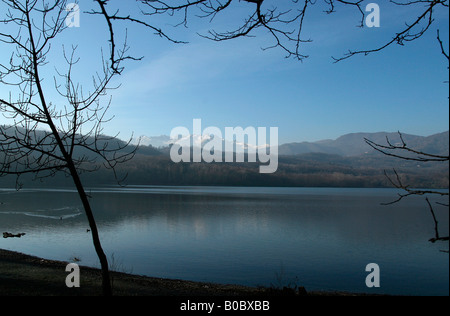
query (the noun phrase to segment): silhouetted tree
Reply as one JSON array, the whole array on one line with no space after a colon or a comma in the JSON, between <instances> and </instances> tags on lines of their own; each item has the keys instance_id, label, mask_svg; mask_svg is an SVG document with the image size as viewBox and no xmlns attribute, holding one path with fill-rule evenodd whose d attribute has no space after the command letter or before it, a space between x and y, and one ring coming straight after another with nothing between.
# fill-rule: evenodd
<instances>
[{"instance_id":1,"label":"silhouetted tree","mask_svg":"<svg viewBox=\"0 0 450 316\"><path fill-rule=\"evenodd\" d=\"M59 72L55 77L55 88L64 99L63 105L48 99L49 92L43 86L44 78L41 74L47 63L51 46L56 37L66 29L67 1L60 0L49 2L34 0L3 0L0 40L6 47L10 47L10 58L0 62L0 84L10 87L9 95L0 96L0 112L12 124L0 126L0 175L17 175L17 186L20 186L19 177L26 174L33 174L36 179L50 177L61 171L71 177L81 199L89 224L94 246L101 264L103 293L107 295L112 295L107 258L102 248L94 216L86 193L80 178L80 173L93 171L98 168L98 160L102 161L105 166L114 170L116 164L125 162L133 156L134 151L122 151L128 144L102 135L102 124L109 120L105 117L108 106L100 106L100 98L106 94L108 86L114 73L108 65L104 64L103 73L93 76L92 92L86 93L73 77L74 67L78 61L75 56L76 49L72 48L70 52L61 51L68 66L64 72Z\"/></svg>"},{"instance_id":2,"label":"silhouetted tree","mask_svg":"<svg viewBox=\"0 0 450 316\"><path fill-rule=\"evenodd\" d=\"M125 57L116 55L117 40L115 31L116 23L125 22L138 24L149 29L157 35L175 43L186 43L172 37L167 30L162 29L157 23L155 17L165 15L170 18L176 19L175 26L187 27L191 18L208 19L212 26L218 15L240 16L245 15L240 23L228 30L218 31L213 28L205 34L198 34L213 41L225 41L243 37L249 37L256 36L257 32L264 31L272 38L273 44L262 49L278 48L285 52L287 57L291 57L301 61L309 56L301 52L305 45L312 42L312 39L304 36L304 27L308 16L314 7L319 6L326 15L334 14L342 8L352 8L357 16L357 27L364 27L367 18L371 11L366 11L367 5L374 1L362 0L325 0L321 1L301 0L291 0L281 3L277 0L150 0L135 0L134 4L139 7L138 13L122 14L117 7L107 7L115 4L115 0L94 0L98 5L98 9L94 8L87 13L103 16L110 32L111 64L113 69L120 72L120 68L115 64L121 62ZM390 38L381 45L366 49L350 50L341 57L333 57L334 61L338 62L357 55L367 55L381 51L395 44L402 45L420 38L429 30L434 21L434 16L439 13L448 11L448 0L395 1L391 0L389 4L405 8L407 19L402 27ZM134 7L131 0L130 7Z\"/></svg>"}]
</instances>

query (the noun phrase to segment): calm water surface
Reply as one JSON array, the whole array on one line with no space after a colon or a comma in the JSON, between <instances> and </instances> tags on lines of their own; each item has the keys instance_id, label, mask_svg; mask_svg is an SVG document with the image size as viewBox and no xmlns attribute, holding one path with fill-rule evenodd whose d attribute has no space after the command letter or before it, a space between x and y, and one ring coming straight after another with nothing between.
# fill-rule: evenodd
<instances>
[{"instance_id":1,"label":"calm water surface","mask_svg":"<svg viewBox=\"0 0 450 316\"><path fill-rule=\"evenodd\" d=\"M159 277L248 285L285 286L294 284L305 286L307 290L338 290L413 295L449 295L449 255L440 250L448 250L448 242L431 244L428 239L434 236L434 224L424 199L412 197L392 206L379 205L395 199L397 191L389 189L264 188L211 187L134 187L122 188L97 188L89 190L104 249L114 270ZM46 258L71 261L75 257L81 259L81 265L99 266L81 204L75 191L62 190L0 190L0 232L27 233L23 238L0 239L0 248L18 251ZM378 263L381 271L381 288L370 289L365 286L366 266L370 263ZM439 221L441 235L448 235L448 209L436 206L435 210Z\"/></svg>"}]
</instances>

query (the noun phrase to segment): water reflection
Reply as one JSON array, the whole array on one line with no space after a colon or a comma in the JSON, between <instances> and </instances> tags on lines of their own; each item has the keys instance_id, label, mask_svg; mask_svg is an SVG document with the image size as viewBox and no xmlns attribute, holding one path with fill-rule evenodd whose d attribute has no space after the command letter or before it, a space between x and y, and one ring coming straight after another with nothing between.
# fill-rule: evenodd
<instances>
[{"instance_id":1,"label":"water reflection","mask_svg":"<svg viewBox=\"0 0 450 316\"><path fill-rule=\"evenodd\" d=\"M331 289L355 291L369 291L365 286L365 265L373 261L381 265L383 286L378 292L400 294L431 294L448 295L448 255L438 252L443 244L430 244L427 239L434 236L433 223L423 198L410 198L397 205L383 206L379 204L395 198L395 190L280 188L262 188L134 187L125 189L91 189L92 203L105 251L120 260L122 265L135 273L163 277L255 285L270 285L282 270L286 283L296 278L308 289ZM0 231L27 232L26 238L19 240L0 240L0 247L67 261L73 255L82 258L82 264L97 265L86 221L75 192L62 190L55 192L42 190L19 192L3 191L0 195ZM448 232L448 212L439 212L442 235Z\"/></svg>"}]
</instances>

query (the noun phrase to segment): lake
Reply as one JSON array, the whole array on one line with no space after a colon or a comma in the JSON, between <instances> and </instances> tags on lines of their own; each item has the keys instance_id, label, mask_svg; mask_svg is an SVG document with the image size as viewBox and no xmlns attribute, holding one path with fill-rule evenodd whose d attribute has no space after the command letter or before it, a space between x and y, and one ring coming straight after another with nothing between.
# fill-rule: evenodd
<instances>
[{"instance_id":1,"label":"lake","mask_svg":"<svg viewBox=\"0 0 450 316\"><path fill-rule=\"evenodd\" d=\"M91 188L89 192L103 247L113 268L120 271L157 277L258 286L303 286L308 290L327 290L412 295L449 295L449 259L448 242L431 243L427 241L434 236L434 222L423 197L411 197L389 207L380 204L396 200L398 191L393 189L282 188L198 187L130 186L129 187ZM17 251L51 259L70 261L81 259L78 264L99 267L84 213L76 192L69 189L32 189L19 191L0 189L0 232L27 233L21 238L0 238L0 248ZM376 263L380 268L380 288L367 288L365 281L368 274L365 269L369 263ZM435 211L439 222L441 236L448 236L448 208L435 205Z\"/></svg>"}]
</instances>

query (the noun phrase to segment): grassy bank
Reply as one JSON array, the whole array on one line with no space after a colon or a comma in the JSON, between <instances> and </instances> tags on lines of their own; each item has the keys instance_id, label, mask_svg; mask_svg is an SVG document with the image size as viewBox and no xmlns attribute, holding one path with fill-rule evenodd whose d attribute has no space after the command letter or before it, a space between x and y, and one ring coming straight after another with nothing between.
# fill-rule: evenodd
<instances>
[{"instance_id":1,"label":"grassy bank","mask_svg":"<svg viewBox=\"0 0 450 316\"><path fill-rule=\"evenodd\" d=\"M15 252L0 249L0 295L25 296L94 296L101 295L101 278L99 269L80 266L80 288L67 288L65 282L68 273L65 269L68 262L49 260ZM260 288L235 285L228 285L155 278L116 272L111 272L114 295L121 296L267 296L294 295L293 291L268 288ZM295 295L330 296L358 296L363 294L340 293L330 292L314 292L298 291Z\"/></svg>"}]
</instances>

